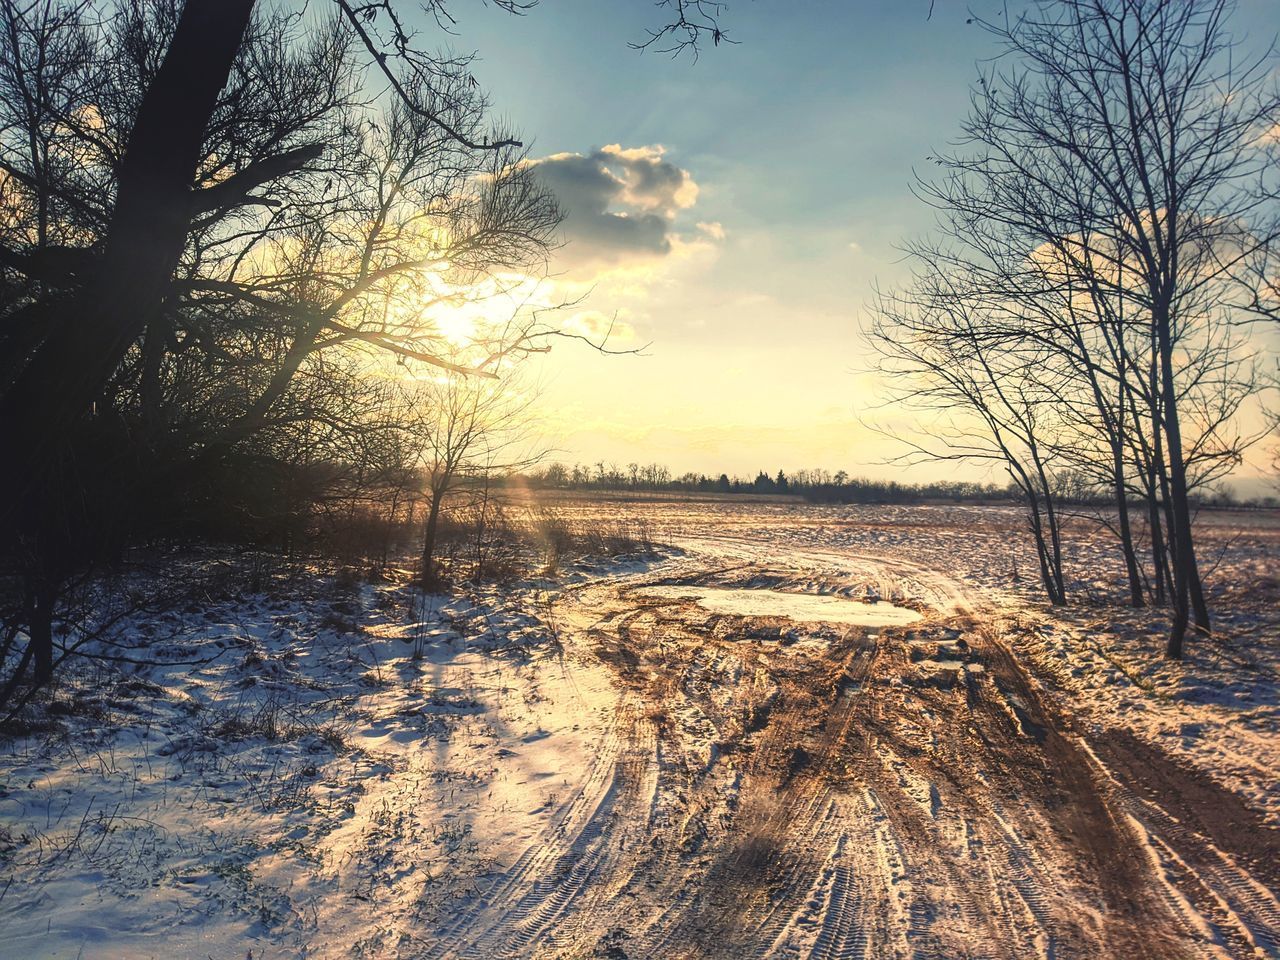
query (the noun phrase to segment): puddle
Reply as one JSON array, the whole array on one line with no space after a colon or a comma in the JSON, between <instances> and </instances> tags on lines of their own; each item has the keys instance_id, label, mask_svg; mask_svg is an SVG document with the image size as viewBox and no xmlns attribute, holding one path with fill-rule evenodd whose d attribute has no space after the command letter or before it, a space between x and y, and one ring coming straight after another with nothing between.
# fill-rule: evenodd
<instances>
[{"instance_id":1,"label":"puddle","mask_svg":"<svg viewBox=\"0 0 1280 960\"><path fill-rule=\"evenodd\" d=\"M656 586L642 589L639 593L646 596L691 599L710 612L741 616L777 616L800 622L820 622L864 626L896 626L915 622L923 617L919 612L884 601L873 603L854 600L839 596L793 593L762 589L742 589L694 586Z\"/></svg>"},{"instance_id":2,"label":"puddle","mask_svg":"<svg viewBox=\"0 0 1280 960\"><path fill-rule=\"evenodd\" d=\"M923 671L935 673L964 672L971 674L980 674L985 672L985 665L961 660L940 657L939 659L923 659L917 662L917 666Z\"/></svg>"}]
</instances>

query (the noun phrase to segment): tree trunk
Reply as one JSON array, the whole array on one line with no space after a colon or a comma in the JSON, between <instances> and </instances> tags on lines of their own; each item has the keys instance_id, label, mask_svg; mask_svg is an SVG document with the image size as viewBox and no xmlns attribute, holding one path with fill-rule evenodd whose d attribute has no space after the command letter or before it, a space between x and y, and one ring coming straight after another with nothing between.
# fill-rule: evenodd
<instances>
[{"instance_id":1,"label":"tree trunk","mask_svg":"<svg viewBox=\"0 0 1280 960\"><path fill-rule=\"evenodd\" d=\"M1163 421L1160 409L1159 363L1157 358L1159 353L1158 340L1153 329L1151 339L1151 357L1147 375L1147 412L1151 433L1151 446L1142 445L1146 457L1148 502L1152 557L1157 579L1156 603L1162 607L1173 600L1173 581L1171 565L1172 549L1168 538L1171 527L1166 518L1170 517L1167 475L1164 463Z\"/></svg>"},{"instance_id":2,"label":"tree trunk","mask_svg":"<svg viewBox=\"0 0 1280 960\"><path fill-rule=\"evenodd\" d=\"M153 319L185 245L191 217L190 194L208 121L241 43L255 0L187 0L162 64L138 109L119 172L118 193L99 265L73 302L53 318L49 335L0 402L4 462L28 464L19 483L20 494L39 487L47 468L64 449L73 426L89 407L129 349Z\"/></svg>"},{"instance_id":3,"label":"tree trunk","mask_svg":"<svg viewBox=\"0 0 1280 960\"><path fill-rule=\"evenodd\" d=\"M1193 581L1199 580L1194 551L1185 466L1177 407L1177 395L1173 367L1169 308L1167 303L1158 302L1152 314L1159 342L1164 429L1166 441L1170 504L1173 528L1170 532L1173 549L1173 569L1175 615L1165 654L1172 659L1182 659L1183 642L1188 624ZM1209 628L1207 611L1202 608L1197 610L1197 625L1206 632Z\"/></svg>"},{"instance_id":4,"label":"tree trunk","mask_svg":"<svg viewBox=\"0 0 1280 960\"><path fill-rule=\"evenodd\" d=\"M1119 532L1126 568L1130 591L1130 605L1135 608L1145 607L1141 575L1132 536L1128 503L1127 488L1125 483L1123 451L1118 444L1113 444L1113 473Z\"/></svg>"},{"instance_id":5,"label":"tree trunk","mask_svg":"<svg viewBox=\"0 0 1280 960\"><path fill-rule=\"evenodd\" d=\"M1048 521L1052 554L1052 567L1053 577L1056 588L1056 596L1053 601L1055 605L1065 605L1066 601L1061 544L1060 530L1051 495L1046 494L1046 516Z\"/></svg>"},{"instance_id":6,"label":"tree trunk","mask_svg":"<svg viewBox=\"0 0 1280 960\"><path fill-rule=\"evenodd\" d=\"M1164 541L1164 529L1160 518L1161 508L1159 500L1155 466L1152 464L1149 469L1148 510L1148 519L1150 530L1152 560L1156 577L1156 589L1154 602L1161 607L1166 603L1171 590L1170 575Z\"/></svg>"},{"instance_id":7,"label":"tree trunk","mask_svg":"<svg viewBox=\"0 0 1280 960\"><path fill-rule=\"evenodd\" d=\"M434 558L439 516L443 492L432 491L428 516L425 529L421 563L420 582L423 587L432 587L438 584L434 569Z\"/></svg>"},{"instance_id":8,"label":"tree trunk","mask_svg":"<svg viewBox=\"0 0 1280 960\"><path fill-rule=\"evenodd\" d=\"M1169 589L1169 599L1172 603L1174 592L1174 566L1177 548L1174 538L1175 523L1172 502L1172 497L1167 465L1163 457L1163 437L1159 444L1160 458L1157 462L1157 478L1159 483L1160 501L1163 511L1163 523L1164 537L1163 544L1166 566L1166 579ZM1162 419L1157 429L1163 432L1164 428Z\"/></svg>"},{"instance_id":9,"label":"tree trunk","mask_svg":"<svg viewBox=\"0 0 1280 960\"><path fill-rule=\"evenodd\" d=\"M1062 556L1060 528L1053 498L1054 494L1043 462L1033 439L1029 446L1043 498L1045 518L1048 526L1048 539L1046 557L1046 562L1052 585L1050 592L1051 603L1056 606L1066 605L1065 585ZM1037 524L1036 535L1044 547L1044 533L1039 524L1037 507Z\"/></svg>"},{"instance_id":10,"label":"tree trunk","mask_svg":"<svg viewBox=\"0 0 1280 960\"><path fill-rule=\"evenodd\" d=\"M1034 491L1027 489L1025 493L1028 501L1028 519L1035 542L1040 569L1042 583L1053 607L1065 605L1065 598L1059 571L1055 571L1045 534L1039 501Z\"/></svg>"}]
</instances>

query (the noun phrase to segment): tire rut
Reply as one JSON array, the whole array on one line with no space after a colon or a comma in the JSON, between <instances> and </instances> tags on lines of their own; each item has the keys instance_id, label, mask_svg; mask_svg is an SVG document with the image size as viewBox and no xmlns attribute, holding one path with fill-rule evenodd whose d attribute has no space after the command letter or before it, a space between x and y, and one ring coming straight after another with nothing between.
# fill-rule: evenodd
<instances>
[{"instance_id":1,"label":"tire rut","mask_svg":"<svg viewBox=\"0 0 1280 960\"><path fill-rule=\"evenodd\" d=\"M587 788L563 813L560 828L531 850L442 933L432 957L764 958L769 957L1020 960L1107 957L1170 959L1224 951L1231 956L1274 955L1280 910L1270 889L1225 851L1241 849L1193 828L1165 802L1122 787L1103 764L1146 761L1121 743L1095 755L1009 651L990 615L968 608L957 585L935 572L858 557L855 580L820 572L834 555L810 552L799 580L774 560L713 567L682 563L683 583L803 583L806 589L847 593L867 581L887 590L906 576L925 584L943 607L911 629L799 628L782 620L711 615L687 601L646 598L612 584L591 585L581 602L594 613L574 641L613 670L627 708L614 736L602 747ZM633 577L628 588L660 581Z\"/></svg>"}]
</instances>

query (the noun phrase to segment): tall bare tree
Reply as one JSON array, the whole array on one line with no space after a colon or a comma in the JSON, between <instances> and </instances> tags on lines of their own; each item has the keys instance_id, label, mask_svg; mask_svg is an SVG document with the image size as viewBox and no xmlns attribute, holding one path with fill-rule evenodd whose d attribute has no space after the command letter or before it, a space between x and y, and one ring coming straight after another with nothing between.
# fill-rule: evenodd
<instances>
[{"instance_id":1,"label":"tall bare tree","mask_svg":"<svg viewBox=\"0 0 1280 960\"><path fill-rule=\"evenodd\" d=\"M1064 428L1056 400L1062 378L1046 360L1046 349L1033 344L1004 342L1005 318L982 289L970 285L966 277L942 268L938 262L920 259L914 284L906 291L879 296L869 337L879 357L879 370L895 388L886 406L923 412L928 416L927 437L897 436L910 447L907 459L962 460L995 464L1004 469L1023 498L1044 590L1054 606L1067 603L1060 516L1056 500L1055 472L1060 468L1060 438Z\"/></svg>"},{"instance_id":2,"label":"tall bare tree","mask_svg":"<svg viewBox=\"0 0 1280 960\"><path fill-rule=\"evenodd\" d=\"M1057 0L1035 4L1022 16L975 21L995 37L1004 54L979 79L960 149L935 158L944 176L921 184L921 193L941 211L943 233L955 243L918 246L914 252L934 271L961 277L983 291L985 335L974 349L1040 357L1036 380L1052 384L1054 401L1063 415L1069 460L1098 463L1114 494L1132 603L1142 599L1127 502L1131 491L1144 488L1151 501L1150 529L1156 547L1158 577L1167 557L1174 616L1166 652L1179 658L1190 619L1207 632L1210 623L1194 547L1191 494L1197 483L1233 461L1250 439L1234 429L1234 414L1257 382L1247 352L1228 330L1250 302L1238 275L1265 259L1277 242L1269 154L1257 144L1279 115L1277 94L1267 79L1268 56L1242 63L1226 31L1230 0Z\"/></svg>"}]
</instances>

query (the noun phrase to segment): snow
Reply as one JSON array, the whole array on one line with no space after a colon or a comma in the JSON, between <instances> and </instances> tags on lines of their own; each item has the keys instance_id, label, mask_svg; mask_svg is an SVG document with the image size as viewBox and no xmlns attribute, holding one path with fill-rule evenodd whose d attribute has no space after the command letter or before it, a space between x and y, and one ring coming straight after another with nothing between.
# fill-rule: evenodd
<instances>
[{"instance_id":1,"label":"snow","mask_svg":"<svg viewBox=\"0 0 1280 960\"><path fill-rule=\"evenodd\" d=\"M917 611L887 603L868 603L833 595L795 593L764 589L743 589L685 586L656 586L637 591L641 596L677 599L692 599L704 608L714 613L751 617L779 617L799 622L833 623L862 626L879 626L902 625L919 620L922 616Z\"/></svg>"},{"instance_id":2,"label":"snow","mask_svg":"<svg viewBox=\"0 0 1280 960\"><path fill-rule=\"evenodd\" d=\"M783 559L799 573L839 570L851 595L867 586L891 601L938 611L980 610L1047 684L1046 692L1063 710L1099 730L1127 730L1241 796L1271 824L1280 825L1280 511L1206 511L1197 518L1198 546L1216 631L1213 638L1188 637L1186 659L1175 663L1162 658L1169 614L1164 609L1128 609L1123 561L1114 537L1091 516L1066 517L1064 543L1069 607L1054 610L1043 597L1022 510L1011 506L945 505L811 505L792 500L740 502L730 498L678 501L632 498L606 502L577 497L561 509L580 518L627 515L646 522L656 538L729 565L751 558L764 565Z\"/></svg>"},{"instance_id":3,"label":"snow","mask_svg":"<svg viewBox=\"0 0 1280 960\"><path fill-rule=\"evenodd\" d=\"M76 678L68 715L57 733L33 733L6 746L0 792L1 918L9 957L134 957L383 956L545 839L583 788L599 744L616 721L614 681L599 665L560 653L554 637L557 594L526 585L507 593L425 598L406 586L345 587L321 578L301 596L242 596L199 611L122 624L125 634L153 629L161 645L217 658L201 668L157 666L114 678L105 691L95 691L96 675Z\"/></svg>"},{"instance_id":4,"label":"snow","mask_svg":"<svg viewBox=\"0 0 1280 960\"><path fill-rule=\"evenodd\" d=\"M943 617L980 621L1014 651L1034 686L1082 731L1126 731L1235 792L1273 824L1280 823L1280 593L1275 570L1280 524L1274 514L1204 516L1201 540L1218 635L1192 639L1182 664L1160 659L1165 613L1123 607L1123 568L1108 538L1082 519L1067 530L1071 607L1054 611L1039 596L1017 509L962 506L816 507L791 502L569 499L556 507L575 520L634 518L670 546L660 557L569 569L562 578L423 597L401 573L375 584L305 570L262 591L224 590L215 599L131 615L115 627L120 638L147 638L156 666L81 664L56 692L50 722L4 744L0 759L0 954L18 957L370 957L422 953L436 936L483 951L486 928L510 934L508 913L526 911L519 937L550 936L570 895L587 908L617 888L587 889L590 875L608 876L626 849L649 843L649 830L679 831L692 872L730 821L744 777L730 733L745 737L779 694L765 667L780 646L743 660L707 645L679 698L645 704L648 678L608 665L594 635L600 613L591 598L612 592L632 600L693 599L708 612L792 619L801 635L788 657L835 636L827 625L893 627L909 653L910 669L938 681L991 684L991 673L966 655L960 631L916 630ZM821 866L808 891L812 904L776 932L777 950L802 955L856 939L857 927L833 906L853 898L884 905L883 937L900 937L913 918L896 912L913 897L904 853L870 787L845 799L861 820L810 810ZM879 755L929 817L949 825L935 784L919 780L885 744ZM882 862L880 881L853 869L869 844ZM844 694L883 695L849 676ZM1146 854L1158 868L1174 854L1152 845ZM687 797L668 783L702 783Z\"/></svg>"}]
</instances>

